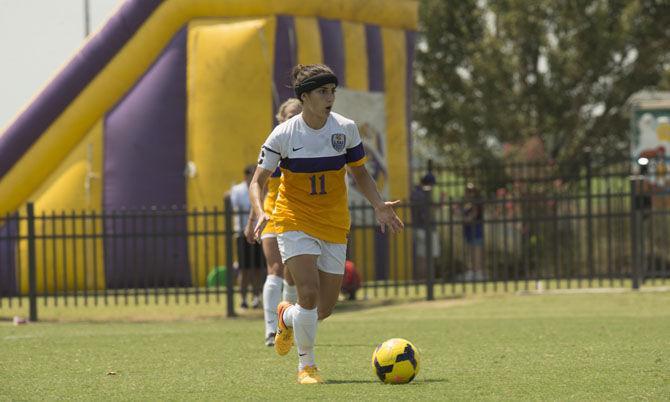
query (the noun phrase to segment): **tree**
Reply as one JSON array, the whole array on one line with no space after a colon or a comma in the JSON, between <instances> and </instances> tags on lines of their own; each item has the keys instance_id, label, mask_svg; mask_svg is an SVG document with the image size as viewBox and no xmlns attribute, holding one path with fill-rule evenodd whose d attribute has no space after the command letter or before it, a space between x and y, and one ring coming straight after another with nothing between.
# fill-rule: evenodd
<instances>
[{"instance_id":1,"label":"tree","mask_svg":"<svg viewBox=\"0 0 670 402\"><path fill-rule=\"evenodd\" d=\"M670 2L666 0L422 0L420 7L420 31L416 60L415 118L419 133L440 147L445 158L454 163L484 164L501 158L498 148L503 143L521 144L530 138L539 137L543 141L547 155L559 165L573 164L587 146L592 150L593 159L602 164L628 157L629 125L625 104L630 95L642 89L669 89L670 82Z\"/></svg>"}]
</instances>

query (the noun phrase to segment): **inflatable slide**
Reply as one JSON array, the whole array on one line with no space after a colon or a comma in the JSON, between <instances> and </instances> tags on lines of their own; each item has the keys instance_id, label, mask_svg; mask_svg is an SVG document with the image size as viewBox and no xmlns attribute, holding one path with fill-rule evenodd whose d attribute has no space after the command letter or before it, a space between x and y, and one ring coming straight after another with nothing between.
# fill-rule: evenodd
<instances>
[{"instance_id":1,"label":"inflatable slide","mask_svg":"<svg viewBox=\"0 0 670 402\"><path fill-rule=\"evenodd\" d=\"M296 63L326 63L341 77L336 110L359 121L374 173L387 197L407 198L410 184L409 106L417 11L417 0L127 0L0 135L0 217L23 212L28 201L34 204L36 213L55 211L114 211L137 208L176 207L189 210L222 207L223 194L242 177L243 166L256 161L260 144L272 129L277 105L292 95L288 73ZM201 285L206 275L192 273L193 246L184 238L170 245L172 259L156 268L171 273L169 285ZM101 252L89 264L81 260L76 269L93 269L103 279L101 286L115 287L121 259L109 244L99 239ZM12 256L0 259L0 292L9 293L26 286L14 273L25 269L25 259L13 257L25 252L24 244L15 248L1 244ZM37 283L43 289L68 287L43 277ZM186 218L177 218L172 229L187 228ZM121 229L106 221L105 232L118 233ZM60 264L66 265L80 257L72 256ZM19 230L0 223L3 231ZM40 257L39 264L52 257Z\"/></svg>"}]
</instances>

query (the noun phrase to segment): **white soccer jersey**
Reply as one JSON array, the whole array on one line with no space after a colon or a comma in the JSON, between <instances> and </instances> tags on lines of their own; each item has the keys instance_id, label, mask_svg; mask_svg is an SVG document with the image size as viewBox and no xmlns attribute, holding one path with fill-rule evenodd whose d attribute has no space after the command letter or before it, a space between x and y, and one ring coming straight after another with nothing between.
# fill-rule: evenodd
<instances>
[{"instance_id":1,"label":"white soccer jersey","mask_svg":"<svg viewBox=\"0 0 670 402\"><path fill-rule=\"evenodd\" d=\"M248 186L246 180L233 186L230 191L231 205L235 213L234 217L233 228L235 232L241 235L243 232L249 217L248 211L250 211L251 206L249 198Z\"/></svg>"},{"instance_id":2,"label":"white soccer jersey","mask_svg":"<svg viewBox=\"0 0 670 402\"><path fill-rule=\"evenodd\" d=\"M273 171L278 163L282 173L278 196L272 216L277 233L292 231L301 231L328 242L345 244L347 240L350 224L345 176L346 172L345 165L360 166L366 162L365 154L357 126L353 121L331 111L324 127L316 131L307 125L300 114L277 126L272 132L261 149L259 165L266 170Z\"/></svg>"}]
</instances>

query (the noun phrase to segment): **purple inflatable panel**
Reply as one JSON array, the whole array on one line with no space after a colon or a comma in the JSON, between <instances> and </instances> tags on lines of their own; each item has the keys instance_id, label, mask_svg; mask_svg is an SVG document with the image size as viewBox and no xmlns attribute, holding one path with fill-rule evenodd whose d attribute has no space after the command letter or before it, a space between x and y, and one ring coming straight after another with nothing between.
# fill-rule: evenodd
<instances>
[{"instance_id":1,"label":"purple inflatable panel","mask_svg":"<svg viewBox=\"0 0 670 402\"><path fill-rule=\"evenodd\" d=\"M368 71L369 91L381 92L384 91L384 81L385 77L384 70L383 47L381 32L379 26L373 25L366 25L366 43L368 59Z\"/></svg>"},{"instance_id":2,"label":"purple inflatable panel","mask_svg":"<svg viewBox=\"0 0 670 402\"><path fill-rule=\"evenodd\" d=\"M287 99L295 96L294 92L291 86L291 79L290 75L293 67L296 63L297 57L296 53L295 34L294 20L292 16L277 15L277 24L275 36L275 59L273 73L274 83L278 99L275 99L273 118L279 106ZM276 118L273 122L277 123Z\"/></svg>"},{"instance_id":3,"label":"purple inflatable panel","mask_svg":"<svg viewBox=\"0 0 670 402\"><path fill-rule=\"evenodd\" d=\"M105 262L107 288L162 286L190 286L190 271L188 265L186 230L186 217L182 210L186 202L186 185L184 176L186 137L186 45L187 31L184 27L173 39L155 63L108 115L105 121L104 140L105 145L103 203L105 212L117 214L106 221ZM147 217L140 211L143 207L165 210L159 217Z\"/></svg>"},{"instance_id":4,"label":"purple inflatable panel","mask_svg":"<svg viewBox=\"0 0 670 402\"><path fill-rule=\"evenodd\" d=\"M332 20L320 18L318 19L321 36L324 63L330 67L338 78L339 86L346 87L345 55L344 42L341 23L339 20Z\"/></svg>"}]
</instances>

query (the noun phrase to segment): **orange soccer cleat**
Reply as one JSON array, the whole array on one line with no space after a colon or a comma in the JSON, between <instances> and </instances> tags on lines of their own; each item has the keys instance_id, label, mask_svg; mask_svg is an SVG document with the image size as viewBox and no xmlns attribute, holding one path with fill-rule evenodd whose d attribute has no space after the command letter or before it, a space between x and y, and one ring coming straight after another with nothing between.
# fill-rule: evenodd
<instances>
[{"instance_id":1,"label":"orange soccer cleat","mask_svg":"<svg viewBox=\"0 0 670 402\"><path fill-rule=\"evenodd\" d=\"M277 306L278 322L277 332L275 336L274 343L275 352L281 356L288 354L293 344L293 329L286 326L283 319L283 314L286 309L293 305L287 301L283 301Z\"/></svg>"},{"instance_id":2,"label":"orange soccer cleat","mask_svg":"<svg viewBox=\"0 0 670 402\"><path fill-rule=\"evenodd\" d=\"M298 384L318 384L324 382L320 375L319 375L317 367L315 366L306 366L298 372Z\"/></svg>"}]
</instances>

